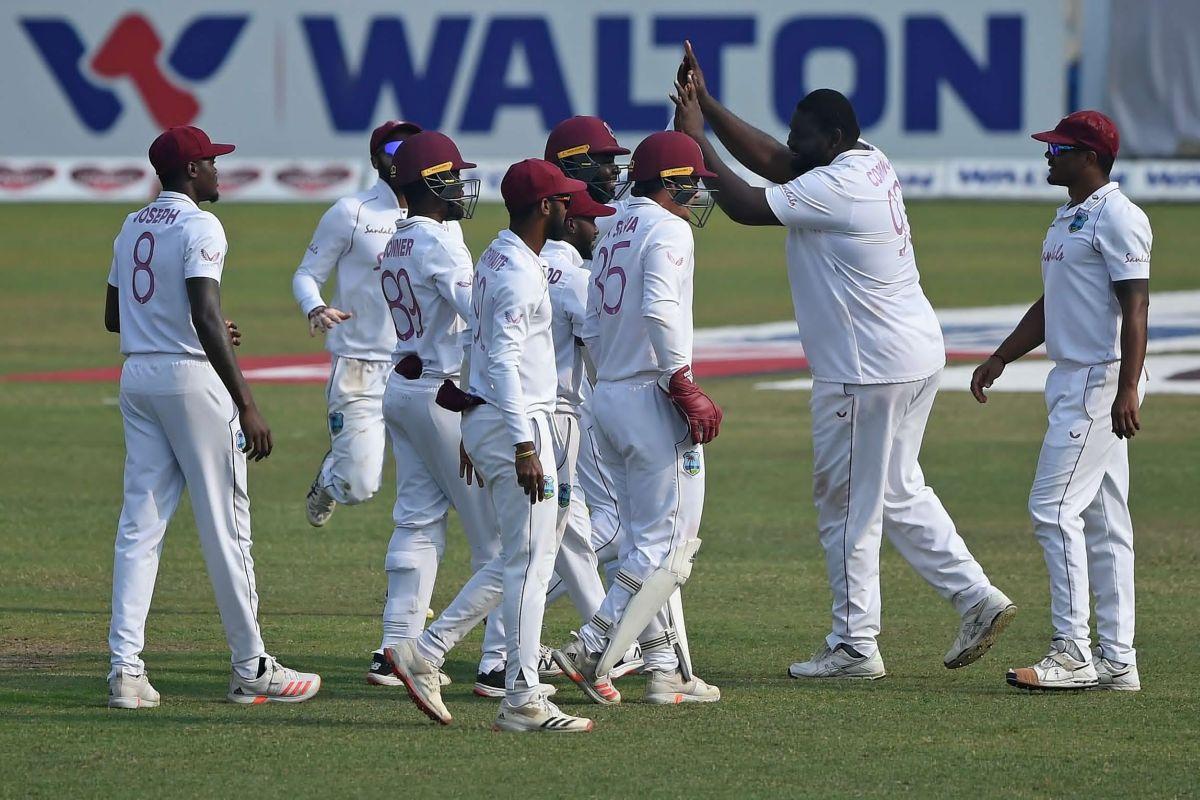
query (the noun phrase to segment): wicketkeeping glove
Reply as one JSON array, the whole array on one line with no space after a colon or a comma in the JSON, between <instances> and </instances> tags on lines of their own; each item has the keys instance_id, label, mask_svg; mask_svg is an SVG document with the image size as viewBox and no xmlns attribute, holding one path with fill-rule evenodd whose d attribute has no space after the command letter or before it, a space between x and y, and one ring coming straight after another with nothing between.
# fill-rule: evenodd
<instances>
[{"instance_id":1,"label":"wicketkeeping glove","mask_svg":"<svg viewBox=\"0 0 1200 800\"><path fill-rule=\"evenodd\" d=\"M667 392L672 402L685 418L689 426L693 442L698 445L708 443L718 435L723 413L719 406L693 381L690 365L681 368L668 377L664 375L659 381L660 388Z\"/></svg>"},{"instance_id":2,"label":"wicketkeeping glove","mask_svg":"<svg viewBox=\"0 0 1200 800\"><path fill-rule=\"evenodd\" d=\"M410 354L399 361L395 368L396 373L408 380L414 380L419 379L423 371L423 363L419 356L414 354Z\"/></svg>"},{"instance_id":3,"label":"wicketkeeping glove","mask_svg":"<svg viewBox=\"0 0 1200 800\"><path fill-rule=\"evenodd\" d=\"M450 379L445 379L438 391L435 401L439 406L455 413L460 413L470 408L483 404L487 401L482 398L464 391Z\"/></svg>"}]
</instances>

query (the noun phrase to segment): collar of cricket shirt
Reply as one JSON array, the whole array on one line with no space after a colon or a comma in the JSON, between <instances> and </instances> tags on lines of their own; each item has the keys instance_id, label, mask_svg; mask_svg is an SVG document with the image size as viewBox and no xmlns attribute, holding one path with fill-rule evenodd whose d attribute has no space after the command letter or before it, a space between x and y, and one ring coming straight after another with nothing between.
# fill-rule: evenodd
<instances>
[{"instance_id":1,"label":"collar of cricket shirt","mask_svg":"<svg viewBox=\"0 0 1200 800\"><path fill-rule=\"evenodd\" d=\"M1059 217L1073 216L1078 212L1082 211L1086 214L1101 200L1107 195L1120 187L1118 181L1109 181L1090 195L1086 200L1079 204L1075 205L1071 205L1069 199L1067 203L1059 207L1058 212Z\"/></svg>"}]
</instances>

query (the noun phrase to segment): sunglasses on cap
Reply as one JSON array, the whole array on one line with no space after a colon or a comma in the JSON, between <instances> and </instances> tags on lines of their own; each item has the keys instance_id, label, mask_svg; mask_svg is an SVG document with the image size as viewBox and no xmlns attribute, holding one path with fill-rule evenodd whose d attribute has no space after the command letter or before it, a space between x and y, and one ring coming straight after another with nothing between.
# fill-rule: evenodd
<instances>
[{"instance_id":1,"label":"sunglasses on cap","mask_svg":"<svg viewBox=\"0 0 1200 800\"><path fill-rule=\"evenodd\" d=\"M569 194L563 194L559 195L552 195L547 197L546 199L563 203L564 208L569 208L572 201L572 196Z\"/></svg>"},{"instance_id":2,"label":"sunglasses on cap","mask_svg":"<svg viewBox=\"0 0 1200 800\"><path fill-rule=\"evenodd\" d=\"M1051 156L1057 156L1066 152L1072 152L1085 151L1088 149L1079 146L1050 143L1047 146L1048 151Z\"/></svg>"}]
</instances>

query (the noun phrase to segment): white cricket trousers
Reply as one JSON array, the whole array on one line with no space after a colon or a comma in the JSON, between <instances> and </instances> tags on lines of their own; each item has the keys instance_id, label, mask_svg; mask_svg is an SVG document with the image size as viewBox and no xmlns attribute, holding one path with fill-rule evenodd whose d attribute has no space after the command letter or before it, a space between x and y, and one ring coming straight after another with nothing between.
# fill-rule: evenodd
<instances>
[{"instance_id":1,"label":"white cricket trousers","mask_svg":"<svg viewBox=\"0 0 1200 800\"><path fill-rule=\"evenodd\" d=\"M578 466L582 432L579 417L572 413L559 412L553 415L551 428L558 484L558 538L560 542L548 596L547 604L564 593L569 596L582 620L586 621L597 611L606 593L598 573L598 564L591 540L592 531L589 513L579 479Z\"/></svg>"},{"instance_id":2,"label":"white cricket trousers","mask_svg":"<svg viewBox=\"0 0 1200 800\"><path fill-rule=\"evenodd\" d=\"M963 541L950 517L931 487L927 486L918 459L927 421L940 383L941 371L925 379L903 383L859 385L815 381L811 399L814 458L813 476L819 538L825 553L828 576L833 596L832 631L826 640L831 649L845 643L866 656L876 652L881 613L879 555L885 533L904 559L962 615L988 594L991 584Z\"/></svg>"},{"instance_id":3,"label":"white cricket trousers","mask_svg":"<svg viewBox=\"0 0 1200 800\"><path fill-rule=\"evenodd\" d=\"M591 412L592 401L590 397L583 406L580 418L581 439L577 464L577 477L589 510L592 550L596 553L598 564L614 575L619 559L618 537L621 531L621 521L617 498L609 472L602 460L595 422Z\"/></svg>"},{"instance_id":4,"label":"white cricket trousers","mask_svg":"<svg viewBox=\"0 0 1200 800\"><path fill-rule=\"evenodd\" d=\"M406 380L394 371L386 384L382 407L396 462L396 498L393 510L394 529L385 560L389 586L383 621L383 648L404 639L417 637L422 632L434 590L438 568L445 549L448 511L452 507L457 511L468 541L472 568L477 570L500 552L500 538L495 516L485 494L466 484L459 474L460 415L438 406L435 401L442 377ZM495 614L486 627L480 671L488 672L505 664L505 639L503 623Z\"/></svg>"},{"instance_id":5,"label":"white cricket trousers","mask_svg":"<svg viewBox=\"0 0 1200 800\"><path fill-rule=\"evenodd\" d=\"M245 455L240 448L243 438L236 409L222 382L207 360L178 354L130 355L121 370L120 399L125 437L124 499L115 542L111 625L109 635L112 669L140 673L145 669L140 656L165 533L185 486L189 493L202 550L235 668L252 678L258 657L266 655L257 620L258 600L253 566Z\"/></svg>"},{"instance_id":6,"label":"white cricket trousers","mask_svg":"<svg viewBox=\"0 0 1200 800\"><path fill-rule=\"evenodd\" d=\"M369 361L333 355L327 388L328 426L331 443L329 452L323 461L319 479L320 483L337 502L347 505L359 504L370 499L380 488L387 435L383 417L382 402L386 384L394 369L390 361Z\"/></svg>"},{"instance_id":7,"label":"white cricket trousers","mask_svg":"<svg viewBox=\"0 0 1200 800\"><path fill-rule=\"evenodd\" d=\"M442 665L446 653L487 614L499 604L502 608L506 639L506 696L511 704L521 705L531 701L539 684L538 667L540 639L547 589L558 545L556 533L557 505L553 498L533 504L516 481L514 445L500 413L492 404L475 407L462 415L462 441L477 474L485 480L485 488L467 487L484 494L492 505L501 531L501 553L476 572L438 619L417 639L417 650L434 664ZM538 413L530 416L535 448L546 475L546 486L553 490L555 483L550 414Z\"/></svg>"},{"instance_id":8,"label":"white cricket trousers","mask_svg":"<svg viewBox=\"0 0 1200 800\"><path fill-rule=\"evenodd\" d=\"M1095 601L1097 639L1104 658L1123 663L1137 663L1133 644L1135 620L1133 527L1128 506L1129 480L1128 445L1112 432L1111 409L1117 390L1120 362L1090 366L1059 363L1051 371L1045 387L1049 421L1028 503L1036 537L1042 545L1050 579L1053 638L1074 641L1086 658L1090 650L1089 611L1089 585Z\"/></svg>"},{"instance_id":9,"label":"white cricket trousers","mask_svg":"<svg viewBox=\"0 0 1200 800\"><path fill-rule=\"evenodd\" d=\"M620 551L619 571L638 585L666 563L669 554L683 543L698 536L704 503L705 483L703 446L693 444L686 421L653 379L636 379L598 382L592 398L592 409L601 456L611 479L625 533L617 537ZM607 644L607 632L621 618L633 593L623 580L613 580L597 613L579 632L589 651L602 652ZM675 625L667 608L662 609L639 638L648 669L671 671L679 667L674 647Z\"/></svg>"}]
</instances>

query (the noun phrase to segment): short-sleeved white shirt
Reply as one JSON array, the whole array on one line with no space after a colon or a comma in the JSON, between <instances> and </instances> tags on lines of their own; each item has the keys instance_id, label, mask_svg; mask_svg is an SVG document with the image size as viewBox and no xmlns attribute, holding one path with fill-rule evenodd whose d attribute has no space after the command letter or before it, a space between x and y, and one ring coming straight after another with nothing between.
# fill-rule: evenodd
<instances>
[{"instance_id":1,"label":"short-sleeved white shirt","mask_svg":"<svg viewBox=\"0 0 1200 800\"><path fill-rule=\"evenodd\" d=\"M556 405L557 374L551 327L551 312L546 263L511 231L505 228L485 251L476 266L469 323L472 339L469 381L469 390L497 408L503 417L512 444L534 441L529 416L538 412L553 413Z\"/></svg>"},{"instance_id":2,"label":"short-sleeved white shirt","mask_svg":"<svg viewBox=\"0 0 1200 800\"><path fill-rule=\"evenodd\" d=\"M927 378L945 365L945 348L939 323L921 287L900 184L889 160L881 151L861 141L862 148L839 154L830 165L815 168L785 184L769 187L765 197L779 221L789 228L786 247L789 276L800 337L815 380L851 384L897 383Z\"/></svg>"},{"instance_id":3,"label":"short-sleeved white shirt","mask_svg":"<svg viewBox=\"0 0 1200 800\"><path fill-rule=\"evenodd\" d=\"M657 377L663 372L690 363L693 349L693 307L694 241L690 224L647 198L635 197L620 207L593 258L584 331L600 381L617 381L641 375ZM669 328L668 338L678 345L685 364L661 364L652 345L650 327L654 323Z\"/></svg>"},{"instance_id":4,"label":"short-sleeved white shirt","mask_svg":"<svg viewBox=\"0 0 1200 800\"><path fill-rule=\"evenodd\" d=\"M1118 281L1149 278L1152 231L1146 214L1126 197L1116 181L1106 184L1077 206L1066 204L1058 209L1043 244L1041 261L1044 286L1045 341L1048 356L1051 360L1091 366L1119 360L1121 309L1112 284Z\"/></svg>"},{"instance_id":5,"label":"short-sleeved white shirt","mask_svg":"<svg viewBox=\"0 0 1200 800\"><path fill-rule=\"evenodd\" d=\"M413 353L421 358L424 377L457 377L461 371L462 337L470 307L473 276L471 255L455 226L418 215L399 221L395 233L384 248L377 287L389 312L397 340L393 356L394 363Z\"/></svg>"},{"instance_id":6,"label":"short-sleeved white shirt","mask_svg":"<svg viewBox=\"0 0 1200 800\"><path fill-rule=\"evenodd\" d=\"M127 355L156 353L205 355L193 325L186 285L187 278L210 278L220 282L228 247L222 225L214 215L199 208L186 194L164 191L148 205L128 215L114 243L108 283L118 289L121 351Z\"/></svg>"},{"instance_id":7,"label":"short-sleeved white shirt","mask_svg":"<svg viewBox=\"0 0 1200 800\"><path fill-rule=\"evenodd\" d=\"M562 241L548 240L540 253L548 267L548 281L552 312L552 330L558 374L557 412L578 414L582 404L590 394L590 386L587 380L581 342L585 320L589 272L583 268L584 261L574 246Z\"/></svg>"}]
</instances>

